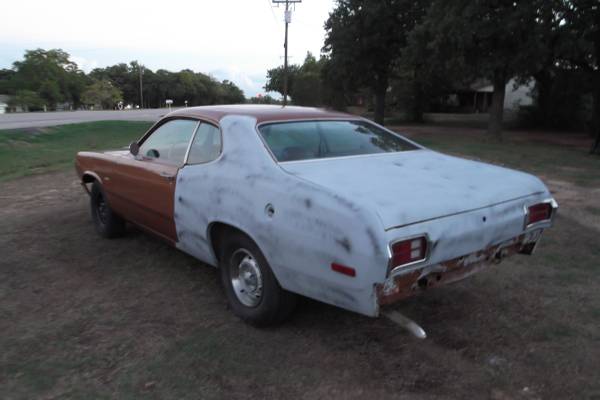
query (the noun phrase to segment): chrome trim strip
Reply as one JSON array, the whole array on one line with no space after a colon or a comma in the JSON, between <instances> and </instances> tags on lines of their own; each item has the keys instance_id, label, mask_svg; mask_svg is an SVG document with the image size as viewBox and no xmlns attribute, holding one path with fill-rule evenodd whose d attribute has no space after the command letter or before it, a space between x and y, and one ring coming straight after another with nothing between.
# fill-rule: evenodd
<instances>
[{"instance_id":1,"label":"chrome trim strip","mask_svg":"<svg viewBox=\"0 0 600 400\"><path fill-rule=\"evenodd\" d=\"M392 156L407 152L414 151L422 151L427 149L416 148L418 149L413 149L400 151L396 152L389 152L375 153L354 155L344 156L328 157L300 160L284 161L278 162L283 165L307 163L333 160L342 159L365 158L370 157L379 157Z\"/></svg>"},{"instance_id":2,"label":"chrome trim strip","mask_svg":"<svg viewBox=\"0 0 600 400\"><path fill-rule=\"evenodd\" d=\"M417 224L428 222L439 219L468 213L473 212L500 205L532 196L537 195L544 193L545 192L536 192L530 194L511 199L506 200L501 202L491 204L473 209L461 211L445 215L434 217L413 222L401 225L394 226L384 229L387 231L398 229Z\"/></svg>"},{"instance_id":3,"label":"chrome trim strip","mask_svg":"<svg viewBox=\"0 0 600 400\"><path fill-rule=\"evenodd\" d=\"M186 155L185 161L182 167L190 165L205 165L214 162L218 161L223 155L224 143L224 136L220 124L216 124L209 120L198 120L199 124L196 129L193 136L189 146L188 151ZM220 138L220 149L218 157L212 160L203 163L199 163L189 164L188 162L189 152L194 139L199 128L201 124L207 124L211 125L215 127L219 130Z\"/></svg>"},{"instance_id":4,"label":"chrome trim strip","mask_svg":"<svg viewBox=\"0 0 600 400\"><path fill-rule=\"evenodd\" d=\"M190 151L192 144L193 143L196 136L196 134L201 124L201 121L198 120L195 128L193 132L190 140L187 147L183 162L183 166L187 164Z\"/></svg>"},{"instance_id":5,"label":"chrome trim strip","mask_svg":"<svg viewBox=\"0 0 600 400\"><path fill-rule=\"evenodd\" d=\"M197 117L181 116L172 116L169 114L166 116L164 116L153 124L142 136L137 142L141 146L150 135L161 126L167 122L174 120L185 120L200 121Z\"/></svg>"}]
</instances>

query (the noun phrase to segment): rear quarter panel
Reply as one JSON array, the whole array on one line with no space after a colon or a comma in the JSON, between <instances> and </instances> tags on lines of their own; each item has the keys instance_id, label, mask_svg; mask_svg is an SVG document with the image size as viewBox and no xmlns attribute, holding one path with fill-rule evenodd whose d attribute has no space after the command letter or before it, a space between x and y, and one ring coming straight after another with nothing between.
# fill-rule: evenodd
<instances>
[{"instance_id":1,"label":"rear quarter panel","mask_svg":"<svg viewBox=\"0 0 600 400\"><path fill-rule=\"evenodd\" d=\"M316 185L298 178L282 170L273 160L256 132L256 119L249 117L229 116L220 121L223 134L223 155L212 163L184 167L179 174L176 188L175 213L179 248L213 265L217 265L210 243L209 230L211 223L220 222L232 225L247 233L260 247L283 288L331 304L368 315L377 315L377 306L374 294L374 284L385 279L388 257L383 226L376 215L351 201ZM357 277L350 277L330 270L332 261L356 268ZM269 203L276 210L271 218L265 208Z\"/></svg>"}]
</instances>

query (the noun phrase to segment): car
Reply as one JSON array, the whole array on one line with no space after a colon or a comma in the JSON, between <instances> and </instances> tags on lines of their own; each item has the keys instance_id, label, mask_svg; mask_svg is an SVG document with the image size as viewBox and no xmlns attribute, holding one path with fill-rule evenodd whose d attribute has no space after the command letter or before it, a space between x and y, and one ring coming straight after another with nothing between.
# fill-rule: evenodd
<instances>
[{"instance_id":1,"label":"car","mask_svg":"<svg viewBox=\"0 0 600 400\"><path fill-rule=\"evenodd\" d=\"M532 254L544 230L552 225L558 206L542 180L526 173L436 152L362 117L322 109L287 106L234 105L193 107L176 110L163 117L126 150L77 153L75 169L90 197L92 219L99 234L108 238L122 236L127 222L160 237L173 246L207 264L217 267L231 311L244 320L257 326L279 323L290 315L299 295L371 317L377 317L391 304L428 289L462 279L513 254Z\"/></svg>"}]
</instances>

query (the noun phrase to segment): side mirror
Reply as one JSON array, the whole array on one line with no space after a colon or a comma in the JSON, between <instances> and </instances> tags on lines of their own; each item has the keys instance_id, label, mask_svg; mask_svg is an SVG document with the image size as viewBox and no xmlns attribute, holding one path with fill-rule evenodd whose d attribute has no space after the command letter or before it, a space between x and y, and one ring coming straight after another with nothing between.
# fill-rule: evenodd
<instances>
[{"instance_id":1,"label":"side mirror","mask_svg":"<svg viewBox=\"0 0 600 400\"><path fill-rule=\"evenodd\" d=\"M136 142L132 142L129 146L129 150L132 155L137 156L139 152L140 147L138 143Z\"/></svg>"}]
</instances>

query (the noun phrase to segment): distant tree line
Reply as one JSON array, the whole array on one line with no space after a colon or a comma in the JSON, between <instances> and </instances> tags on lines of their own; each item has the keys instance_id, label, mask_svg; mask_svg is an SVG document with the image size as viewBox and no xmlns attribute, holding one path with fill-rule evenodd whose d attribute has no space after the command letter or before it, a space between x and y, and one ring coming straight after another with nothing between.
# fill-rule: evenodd
<instances>
[{"instance_id":1,"label":"distant tree line","mask_svg":"<svg viewBox=\"0 0 600 400\"><path fill-rule=\"evenodd\" d=\"M149 107L160 107L165 105L165 100L172 99L175 106L182 106L186 103L191 106L200 105L242 103L246 101L241 89L228 80L218 81L214 77L187 69L177 72L172 72L162 69L155 71L144 67L135 61L102 68L97 68L86 74L71 60L69 54L59 49L46 50L37 49L25 51L24 60L13 62L13 69L0 69L0 93L12 95L10 106L32 111L62 108L74 109L96 107L108 109L115 108L120 101L126 105ZM143 84L143 96L140 95L140 74ZM142 96L144 104L139 104Z\"/></svg>"},{"instance_id":2,"label":"distant tree line","mask_svg":"<svg viewBox=\"0 0 600 400\"><path fill-rule=\"evenodd\" d=\"M535 77L534 106L523 109L528 121L538 127L560 129L580 129L584 123L598 138L594 151L600 152L600 2L595 0L338 0L325 23L326 37L319 61L309 54L302 65L292 65L289 71L289 94L294 103L304 105L324 105L341 109L356 103L356 98L366 94L376 121L383 123L386 111L402 109L411 120L419 121L440 95L483 79L493 86L488 131L500 140L502 129L505 89L511 78L523 83ZM268 70L266 89L282 92L282 67Z\"/></svg>"}]
</instances>

